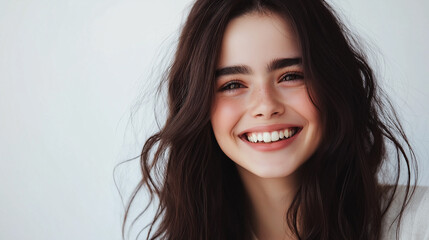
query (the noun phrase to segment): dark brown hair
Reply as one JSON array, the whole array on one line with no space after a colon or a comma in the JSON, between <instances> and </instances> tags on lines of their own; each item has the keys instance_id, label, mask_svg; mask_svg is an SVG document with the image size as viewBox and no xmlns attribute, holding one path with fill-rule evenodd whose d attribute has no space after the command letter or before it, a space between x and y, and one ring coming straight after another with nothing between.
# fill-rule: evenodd
<instances>
[{"instance_id":1,"label":"dark brown hair","mask_svg":"<svg viewBox=\"0 0 429 240\"><path fill-rule=\"evenodd\" d=\"M413 191L411 185L413 169L416 175L415 157L394 111L377 86L374 75L356 41L336 16L332 8L324 0L197 0L193 6L182 30L174 59L165 81L168 86L168 116L162 129L147 140L142 150L140 159L142 178L131 197L125 214L123 233L128 219L128 214L138 192L146 190L159 200L157 212L148 232L147 239L251 239L249 204L243 185L234 164L220 149L214 137L210 121L210 115L214 94L215 73L224 31L229 21L234 18L250 12L275 13L291 23L296 32L303 53L302 57L308 92L320 114L323 128L321 144L311 158L302 166L303 180L285 219L299 239L380 239L383 217L391 203L401 174L401 164L406 166L407 191L401 213ZM392 188L383 187L378 178L388 155L386 143L393 145L397 165ZM297 224L298 213L301 220Z\"/></svg>"}]
</instances>

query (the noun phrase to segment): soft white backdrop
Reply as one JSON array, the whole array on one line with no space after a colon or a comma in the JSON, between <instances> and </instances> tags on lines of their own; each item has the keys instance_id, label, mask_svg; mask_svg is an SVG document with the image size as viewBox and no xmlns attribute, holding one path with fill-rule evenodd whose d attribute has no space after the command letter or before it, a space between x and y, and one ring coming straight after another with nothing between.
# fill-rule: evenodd
<instances>
[{"instance_id":1,"label":"soft white backdrop","mask_svg":"<svg viewBox=\"0 0 429 240\"><path fill-rule=\"evenodd\" d=\"M113 180L113 171L116 164L137 155L143 141L153 130L153 115L150 98L143 98L141 111L135 111L143 90L152 88L159 72L173 49L178 30L189 8L190 0L125 1L113 0L31 0L0 0L0 228L0 239L36 240L79 239L121 239L120 231L122 212L121 200ZM373 49L378 61L377 71L397 107L419 159L421 176L420 183L429 186L429 149L429 129L426 125L429 121L429 82L427 78L429 74L429 30L429 1L415 0L411 3L397 0L384 1L362 0L332 0L337 9L341 9L341 14ZM119 166L115 176L120 189L126 197L137 175L136 164L130 163ZM132 119L130 113L136 113Z\"/></svg>"}]
</instances>

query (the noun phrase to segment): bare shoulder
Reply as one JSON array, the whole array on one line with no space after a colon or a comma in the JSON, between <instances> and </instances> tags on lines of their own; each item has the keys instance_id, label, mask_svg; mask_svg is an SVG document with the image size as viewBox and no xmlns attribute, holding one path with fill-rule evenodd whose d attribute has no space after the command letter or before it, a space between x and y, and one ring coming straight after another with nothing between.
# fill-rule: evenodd
<instances>
[{"instance_id":1,"label":"bare shoulder","mask_svg":"<svg viewBox=\"0 0 429 240\"><path fill-rule=\"evenodd\" d=\"M413 194L408 204L403 213L398 231L399 235L399 240L404 239L429 240L429 186L416 186ZM396 239L397 225L399 218L396 218L400 212L407 190L406 186L398 186L394 199L383 221L383 239Z\"/></svg>"}]
</instances>

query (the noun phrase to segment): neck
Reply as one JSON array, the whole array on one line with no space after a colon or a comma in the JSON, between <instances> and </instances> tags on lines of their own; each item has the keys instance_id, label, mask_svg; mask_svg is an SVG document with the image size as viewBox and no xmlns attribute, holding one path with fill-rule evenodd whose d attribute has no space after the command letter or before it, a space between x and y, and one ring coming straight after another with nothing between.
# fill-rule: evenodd
<instances>
[{"instance_id":1,"label":"neck","mask_svg":"<svg viewBox=\"0 0 429 240\"><path fill-rule=\"evenodd\" d=\"M254 228L253 231L259 240L270 239L293 239L289 228L286 221L286 214L297 191L297 181L295 176L289 176L282 178L262 178L237 165L238 171L242 180L250 201L252 209L252 223Z\"/></svg>"}]
</instances>

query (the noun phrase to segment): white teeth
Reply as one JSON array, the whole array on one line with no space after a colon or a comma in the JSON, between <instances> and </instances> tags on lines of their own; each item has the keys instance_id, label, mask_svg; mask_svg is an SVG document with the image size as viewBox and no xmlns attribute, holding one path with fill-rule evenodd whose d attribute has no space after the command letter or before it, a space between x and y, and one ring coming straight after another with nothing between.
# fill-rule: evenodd
<instances>
[{"instance_id":1,"label":"white teeth","mask_svg":"<svg viewBox=\"0 0 429 240\"><path fill-rule=\"evenodd\" d=\"M256 143L258 141L258 137L256 133L252 133L251 135L252 139L252 142Z\"/></svg>"},{"instance_id":2,"label":"white teeth","mask_svg":"<svg viewBox=\"0 0 429 240\"><path fill-rule=\"evenodd\" d=\"M279 133L276 131L275 131L271 133L271 139L272 141L276 141L279 140Z\"/></svg>"},{"instance_id":3,"label":"white teeth","mask_svg":"<svg viewBox=\"0 0 429 240\"><path fill-rule=\"evenodd\" d=\"M267 143L271 142L271 134L268 132L264 132L263 135L263 140L266 144Z\"/></svg>"},{"instance_id":4,"label":"white teeth","mask_svg":"<svg viewBox=\"0 0 429 240\"><path fill-rule=\"evenodd\" d=\"M248 133L247 136L248 141L254 143L259 142L263 142L268 143L278 141L282 139L286 139L291 137L296 133L296 129L295 128L291 128L289 129L282 130L280 131L266 132L252 133Z\"/></svg>"},{"instance_id":5,"label":"white teeth","mask_svg":"<svg viewBox=\"0 0 429 240\"><path fill-rule=\"evenodd\" d=\"M257 136L257 141L263 141L263 137L262 133L258 133Z\"/></svg>"},{"instance_id":6,"label":"white teeth","mask_svg":"<svg viewBox=\"0 0 429 240\"><path fill-rule=\"evenodd\" d=\"M289 129L285 129L287 130L284 130L284 134L286 138L289 138L290 137L290 133Z\"/></svg>"}]
</instances>

